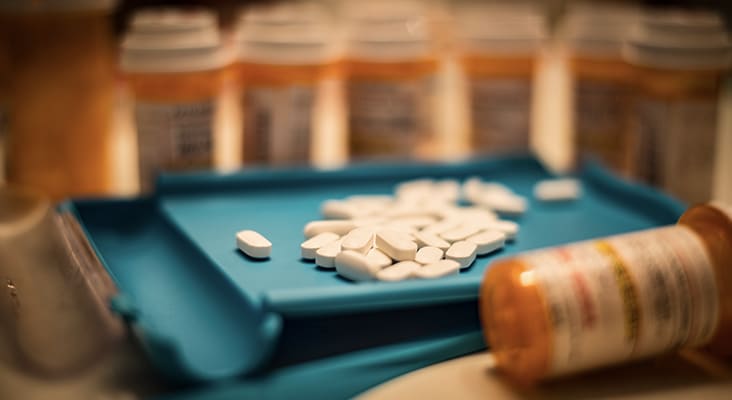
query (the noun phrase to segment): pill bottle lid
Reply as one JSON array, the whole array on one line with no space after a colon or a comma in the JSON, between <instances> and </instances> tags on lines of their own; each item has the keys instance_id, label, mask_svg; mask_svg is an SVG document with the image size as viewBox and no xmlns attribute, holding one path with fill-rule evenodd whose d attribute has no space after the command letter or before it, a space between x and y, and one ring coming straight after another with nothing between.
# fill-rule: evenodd
<instances>
[{"instance_id":1,"label":"pill bottle lid","mask_svg":"<svg viewBox=\"0 0 732 400\"><path fill-rule=\"evenodd\" d=\"M627 4L598 2L600 3L582 3L572 6L560 29L560 35L564 37L571 51L577 55L589 56L595 58L621 58L621 51L624 40L628 33L635 25L640 17L640 8Z\"/></svg>"},{"instance_id":2,"label":"pill bottle lid","mask_svg":"<svg viewBox=\"0 0 732 400\"><path fill-rule=\"evenodd\" d=\"M430 33L425 11L420 3L407 1L386 2L378 1L371 2L352 2L344 11L345 17L345 34L347 38L346 53L348 57L353 58L390 62L405 61L428 57L432 54L433 50Z\"/></svg>"},{"instance_id":3,"label":"pill bottle lid","mask_svg":"<svg viewBox=\"0 0 732 400\"><path fill-rule=\"evenodd\" d=\"M711 12L696 12L671 10L650 12L642 16L623 45L622 54L625 59L633 64L657 68L686 70L701 69L725 69L732 65L732 42L719 15Z\"/></svg>"},{"instance_id":4,"label":"pill bottle lid","mask_svg":"<svg viewBox=\"0 0 732 400\"><path fill-rule=\"evenodd\" d=\"M222 44L216 23L216 16L210 10L198 9L155 8L142 10L136 13L131 20L130 27L121 44L121 68L127 72L188 72L215 69L224 66L229 58Z\"/></svg>"},{"instance_id":5,"label":"pill bottle lid","mask_svg":"<svg viewBox=\"0 0 732 400\"><path fill-rule=\"evenodd\" d=\"M23 13L39 13L51 11L60 12L89 11L110 11L118 4L117 0L36 0L32 1L26 0L4 0L0 2L0 11L5 11Z\"/></svg>"},{"instance_id":6,"label":"pill bottle lid","mask_svg":"<svg viewBox=\"0 0 732 400\"><path fill-rule=\"evenodd\" d=\"M515 54L530 54L535 53L546 39L547 34L543 16L536 8L529 4L511 4L505 3L467 6L457 10L456 27L456 33L464 52L500 54L510 55Z\"/></svg>"},{"instance_id":7,"label":"pill bottle lid","mask_svg":"<svg viewBox=\"0 0 732 400\"><path fill-rule=\"evenodd\" d=\"M238 58L242 61L270 64L299 65L320 64L335 58L335 48L332 39L332 30L329 26L329 19L325 10L315 4L309 3L287 3L265 7L260 7L248 10L241 15L236 32L236 41L238 49Z\"/></svg>"}]
</instances>

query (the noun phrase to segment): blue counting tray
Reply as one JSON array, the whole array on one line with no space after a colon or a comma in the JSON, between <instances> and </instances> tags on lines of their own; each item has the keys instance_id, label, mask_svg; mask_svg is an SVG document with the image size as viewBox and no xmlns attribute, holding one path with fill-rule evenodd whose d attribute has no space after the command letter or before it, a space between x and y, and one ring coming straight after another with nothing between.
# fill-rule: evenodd
<instances>
[{"instance_id":1,"label":"blue counting tray","mask_svg":"<svg viewBox=\"0 0 732 400\"><path fill-rule=\"evenodd\" d=\"M367 350L414 343L411 351L479 331L476 301L479 285L487 265L495 259L537 248L674 223L684 208L681 204L653 190L623 182L591 164L578 176L583 184L583 197L575 202L545 205L532 200L531 189L538 180L552 177L533 157L507 157L448 164L398 164L358 165L338 170L295 169L277 170L250 170L226 175L210 173L162 176L155 197L123 200L76 200L64 206L76 215L95 250L121 291L112 308L128 320L158 368L181 381L216 381L240 375L259 376L334 357L357 357ZM304 224L318 218L321 201L356 194L390 194L398 182L419 177L463 179L474 175L501 182L530 199L530 210L517 220L522 228L515 242L496 254L478 258L471 268L454 277L428 281L352 283L299 258ZM262 261L251 260L236 249L235 232L253 228L273 242L272 258ZM475 347L471 345L452 352L455 356Z\"/></svg>"}]
</instances>

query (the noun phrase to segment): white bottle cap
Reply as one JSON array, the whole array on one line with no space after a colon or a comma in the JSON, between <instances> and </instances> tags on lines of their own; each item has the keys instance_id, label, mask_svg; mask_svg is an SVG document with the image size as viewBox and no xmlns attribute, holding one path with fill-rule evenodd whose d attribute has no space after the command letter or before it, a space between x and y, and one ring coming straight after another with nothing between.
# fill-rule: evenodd
<instances>
[{"instance_id":1,"label":"white bottle cap","mask_svg":"<svg viewBox=\"0 0 732 400\"><path fill-rule=\"evenodd\" d=\"M210 11L202 9L183 10L171 8L144 9L135 14L130 24L130 28L121 45L121 68L128 72L187 72L209 70L223 67L227 61L216 24L216 16Z\"/></svg>"},{"instance_id":2,"label":"white bottle cap","mask_svg":"<svg viewBox=\"0 0 732 400\"><path fill-rule=\"evenodd\" d=\"M725 69L732 65L732 43L721 18L717 13L706 12L672 11L668 11L648 13L642 17L623 47L623 55L625 59L634 64L665 69L691 70L696 69Z\"/></svg>"},{"instance_id":3,"label":"white bottle cap","mask_svg":"<svg viewBox=\"0 0 732 400\"><path fill-rule=\"evenodd\" d=\"M321 64L335 58L334 44L327 14L323 8L311 3L286 3L272 6L253 8L242 14L240 18L236 36L239 60L265 64L304 65Z\"/></svg>"},{"instance_id":4,"label":"white bottle cap","mask_svg":"<svg viewBox=\"0 0 732 400\"><path fill-rule=\"evenodd\" d=\"M640 16L640 11L637 7L626 4L597 2L599 3L582 3L572 6L563 24L561 30L570 48L574 54L596 58L621 58L621 51L624 40L628 33L635 25Z\"/></svg>"},{"instance_id":5,"label":"white bottle cap","mask_svg":"<svg viewBox=\"0 0 732 400\"><path fill-rule=\"evenodd\" d=\"M456 30L463 52L474 53L485 53L507 55L529 55L535 53L540 47L547 36L543 15L533 6L526 4L507 4L490 4L465 7L457 11Z\"/></svg>"},{"instance_id":6,"label":"white bottle cap","mask_svg":"<svg viewBox=\"0 0 732 400\"><path fill-rule=\"evenodd\" d=\"M406 1L397 1L391 2L373 1L371 2L354 2L345 10L347 43L346 50L348 58L390 62L409 61L422 58L429 57L433 51L429 30L424 10L419 3Z\"/></svg>"}]
</instances>

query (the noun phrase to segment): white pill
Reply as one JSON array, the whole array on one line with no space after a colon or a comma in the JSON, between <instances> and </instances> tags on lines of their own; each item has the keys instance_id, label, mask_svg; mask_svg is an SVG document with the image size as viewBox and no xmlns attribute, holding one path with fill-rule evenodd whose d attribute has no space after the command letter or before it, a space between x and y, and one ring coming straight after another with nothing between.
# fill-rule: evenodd
<instances>
[{"instance_id":1,"label":"white pill","mask_svg":"<svg viewBox=\"0 0 732 400\"><path fill-rule=\"evenodd\" d=\"M489 208L501 214L518 215L523 214L528 209L528 205L526 199L518 195L512 194L506 194L496 192L498 193L492 193L484 194L480 200L479 204Z\"/></svg>"},{"instance_id":2,"label":"white pill","mask_svg":"<svg viewBox=\"0 0 732 400\"><path fill-rule=\"evenodd\" d=\"M497 220L498 218L497 214L490 210L486 209L482 207L467 207L459 209L456 219L461 219L463 223L478 224L486 223Z\"/></svg>"},{"instance_id":3,"label":"white pill","mask_svg":"<svg viewBox=\"0 0 732 400\"><path fill-rule=\"evenodd\" d=\"M431 225L429 225L422 229L422 232L430 233L438 235L442 233L456 228L462 224L463 220L460 216L452 216L444 219Z\"/></svg>"},{"instance_id":4,"label":"white pill","mask_svg":"<svg viewBox=\"0 0 732 400\"><path fill-rule=\"evenodd\" d=\"M411 201L418 200L429 197L433 190L434 181L427 179L416 179L418 180L406 181L396 186L395 193L396 197L402 200Z\"/></svg>"},{"instance_id":5,"label":"white pill","mask_svg":"<svg viewBox=\"0 0 732 400\"><path fill-rule=\"evenodd\" d=\"M326 245L339 239L340 236L334 233L330 232L325 232L312 237L301 244L301 257L304 259L311 260L315 259L317 250Z\"/></svg>"},{"instance_id":6,"label":"white pill","mask_svg":"<svg viewBox=\"0 0 732 400\"><path fill-rule=\"evenodd\" d=\"M464 240L468 237L480 232L481 228L473 225L468 224L464 224L456 228L442 233L439 236L443 239L449 242L455 242Z\"/></svg>"},{"instance_id":7,"label":"white pill","mask_svg":"<svg viewBox=\"0 0 732 400\"><path fill-rule=\"evenodd\" d=\"M349 250L339 252L335 259L335 267L339 275L354 281L365 281L372 280L376 277L376 273L382 268L370 262L368 258L364 254Z\"/></svg>"},{"instance_id":8,"label":"white pill","mask_svg":"<svg viewBox=\"0 0 732 400\"><path fill-rule=\"evenodd\" d=\"M356 227L354 221L350 220L322 220L318 221L312 221L307 224L304 229L304 234L306 238L310 238L324 232L331 232L340 235L345 235Z\"/></svg>"},{"instance_id":9,"label":"white pill","mask_svg":"<svg viewBox=\"0 0 732 400\"><path fill-rule=\"evenodd\" d=\"M444 252L439 248L430 246L426 246L418 250L415 257L415 261L420 264L430 264L438 261L443 258Z\"/></svg>"},{"instance_id":10,"label":"white pill","mask_svg":"<svg viewBox=\"0 0 732 400\"><path fill-rule=\"evenodd\" d=\"M358 218L351 220L356 227L363 227L368 226L372 227L380 225L387 221L384 217L371 216L367 217Z\"/></svg>"},{"instance_id":11,"label":"white pill","mask_svg":"<svg viewBox=\"0 0 732 400\"><path fill-rule=\"evenodd\" d=\"M445 201L450 202L455 202L459 199L460 195L460 184L455 180L449 179L445 179L434 183L433 188L433 194L439 198Z\"/></svg>"},{"instance_id":12,"label":"white pill","mask_svg":"<svg viewBox=\"0 0 732 400\"><path fill-rule=\"evenodd\" d=\"M341 238L322 247L316 251L315 264L323 268L330 269L336 268L334 262L337 255L341 252L341 248L342 238Z\"/></svg>"},{"instance_id":13,"label":"white pill","mask_svg":"<svg viewBox=\"0 0 732 400\"><path fill-rule=\"evenodd\" d=\"M483 183L481 179L477 177L472 177L465 180L462 186L462 194L463 198L469 202L474 204L480 201L483 193Z\"/></svg>"},{"instance_id":14,"label":"white pill","mask_svg":"<svg viewBox=\"0 0 732 400\"><path fill-rule=\"evenodd\" d=\"M437 221L434 217L430 216L416 216L412 217L403 217L394 219L391 223L399 225L405 225L413 227L418 229L433 224Z\"/></svg>"},{"instance_id":15,"label":"white pill","mask_svg":"<svg viewBox=\"0 0 732 400\"><path fill-rule=\"evenodd\" d=\"M346 198L349 203L356 204L361 204L376 205L385 206L393 202L394 198L389 195L353 195Z\"/></svg>"},{"instance_id":16,"label":"white pill","mask_svg":"<svg viewBox=\"0 0 732 400\"><path fill-rule=\"evenodd\" d=\"M350 250L365 254L373 247L374 241L374 229L370 227L361 227L353 230L344 236L341 246L343 251Z\"/></svg>"},{"instance_id":17,"label":"white pill","mask_svg":"<svg viewBox=\"0 0 732 400\"><path fill-rule=\"evenodd\" d=\"M244 230L237 233L236 236L237 247L247 255L253 258L261 259L270 257L272 246L271 242L257 232L252 230Z\"/></svg>"},{"instance_id":18,"label":"white pill","mask_svg":"<svg viewBox=\"0 0 732 400\"><path fill-rule=\"evenodd\" d=\"M421 265L413 261L403 261L385 268L377 272L376 277L378 280L391 282L400 281L411 278L416 271L421 268Z\"/></svg>"},{"instance_id":19,"label":"white pill","mask_svg":"<svg viewBox=\"0 0 732 400\"><path fill-rule=\"evenodd\" d=\"M479 255L484 255L502 248L505 244L506 236L503 232L495 230L488 230L479 233L468 238L466 240L477 245L476 254Z\"/></svg>"},{"instance_id":20,"label":"white pill","mask_svg":"<svg viewBox=\"0 0 732 400\"><path fill-rule=\"evenodd\" d=\"M411 236L391 229L382 229L376 233L376 246L383 252L391 258L398 261L414 260L417 249L417 244L411 240Z\"/></svg>"},{"instance_id":21,"label":"white pill","mask_svg":"<svg viewBox=\"0 0 732 400\"><path fill-rule=\"evenodd\" d=\"M533 193L538 200L545 201L564 201L575 200L580 197L581 189L579 182L575 179L565 178L567 179L558 179L539 181L534 187Z\"/></svg>"},{"instance_id":22,"label":"white pill","mask_svg":"<svg viewBox=\"0 0 732 400\"><path fill-rule=\"evenodd\" d=\"M370 262L380 267L380 268L384 268L389 266L393 264L392 259L380 250L375 248L373 248L367 252L366 256Z\"/></svg>"},{"instance_id":23,"label":"white pill","mask_svg":"<svg viewBox=\"0 0 732 400\"><path fill-rule=\"evenodd\" d=\"M326 200L321 206L321 213L324 218L333 219L350 219L366 215L364 208L347 202L339 200Z\"/></svg>"},{"instance_id":24,"label":"white pill","mask_svg":"<svg viewBox=\"0 0 732 400\"><path fill-rule=\"evenodd\" d=\"M490 224L485 227L486 230L497 230L503 232L506 236L506 240L509 241L514 240L519 231L519 225L515 222L507 220L497 220Z\"/></svg>"},{"instance_id":25,"label":"white pill","mask_svg":"<svg viewBox=\"0 0 732 400\"><path fill-rule=\"evenodd\" d=\"M412 276L416 278L425 279L430 279L459 274L460 264L453 260L444 260L444 259L435 263L426 265L414 271Z\"/></svg>"},{"instance_id":26,"label":"white pill","mask_svg":"<svg viewBox=\"0 0 732 400\"><path fill-rule=\"evenodd\" d=\"M476 244L466 241L459 241L452 244L452 246L446 251L445 256L446 259L453 260L459 263L461 269L469 267L475 260L477 248Z\"/></svg>"},{"instance_id":27,"label":"white pill","mask_svg":"<svg viewBox=\"0 0 732 400\"><path fill-rule=\"evenodd\" d=\"M419 246L422 247L429 246L438 248L444 251L450 247L450 243L441 238L437 235L429 232L421 231L413 235Z\"/></svg>"},{"instance_id":28,"label":"white pill","mask_svg":"<svg viewBox=\"0 0 732 400\"><path fill-rule=\"evenodd\" d=\"M484 194L498 194L511 195L515 193L507 186L498 182L484 182L482 185L482 189Z\"/></svg>"}]
</instances>

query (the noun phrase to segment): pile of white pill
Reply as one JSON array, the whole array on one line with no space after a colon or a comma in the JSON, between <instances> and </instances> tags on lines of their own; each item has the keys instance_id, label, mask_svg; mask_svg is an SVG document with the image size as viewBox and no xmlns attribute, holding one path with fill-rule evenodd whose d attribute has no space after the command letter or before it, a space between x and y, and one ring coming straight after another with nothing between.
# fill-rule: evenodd
<instances>
[{"instance_id":1,"label":"pile of white pill","mask_svg":"<svg viewBox=\"0 0 732 400\"><path fill-rule=\"evenodd\" d=\"M393 195L355 195L342 199L333 199L323 202L320 210L324 219L307 223L304 228L305 241L300 245L302 259L314 261L320 268L334 270L340 275L352 281L399 281L407 279L432 279L456 274L472 265L477 257L497 251L516 238L520 226L514 221L500 219L501 216L519 216L528 210L528 201L503 184L483 181L479 178L470 178L461 183L452 179L442 180L420 179L398 184ZM574 179L543 180L534 186L534 196L541 201L575 200L580 194L580 184ZM241 251L253 258L268 258L271 251L271 243L257 232L247 230L237 233L237 245Z\"/></svg>"}]
</instances>

